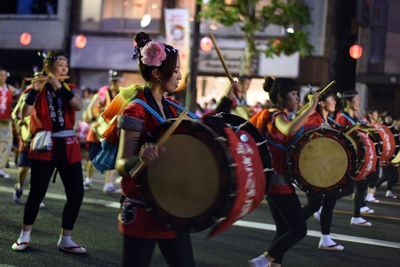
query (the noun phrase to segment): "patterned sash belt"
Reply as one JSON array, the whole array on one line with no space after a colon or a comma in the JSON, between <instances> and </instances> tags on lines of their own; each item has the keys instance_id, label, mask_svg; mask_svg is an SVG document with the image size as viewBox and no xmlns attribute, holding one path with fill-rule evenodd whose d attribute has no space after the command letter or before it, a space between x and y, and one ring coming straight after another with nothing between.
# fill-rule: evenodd
<instances>
[{"instance_id":1,"label":"patterned sash belt","mask_svg":"<svg viewBox=\"0 0 400 267\"><path fill-rule=\"evenodd\" d=\"M64 130L56 132L51 133L51 137L59 138L72 137L76 136L76 134L75 130L71 129L67 130Z\"/></svg>"}]
</instances>

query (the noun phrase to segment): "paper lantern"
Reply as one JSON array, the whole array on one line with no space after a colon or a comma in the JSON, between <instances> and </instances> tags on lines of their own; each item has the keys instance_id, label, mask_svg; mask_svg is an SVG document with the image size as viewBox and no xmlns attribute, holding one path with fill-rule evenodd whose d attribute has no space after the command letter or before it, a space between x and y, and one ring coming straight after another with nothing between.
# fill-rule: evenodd
<instances>
[{"instance_id":1,"label":"paper lantern","mask_svg":"<svg viewBox=\"0 0 400 267\"><path fill-rule=\"evenodd\" d=\"M351 46L349 50L350 57L354 59L359 59L362 55L363 51L362 46L358 45L359 44L355 44Z\"/></svg>"},{"instance_id":2,"label":"paper lantern","mask_svg":"<svg viewBox=\"0 0 400 267\"><path fill-rule=\"evenodd\" d=\"M87 44L87 37L84 35L78 35L75 40L75 47L80 49L85 47Z\"/></svg>"},{"instance_id":3,"label":"paper lantern","mask_svg":"<svg viewBox=\"0 0 400 267\"><path fill-rule=\"evenodd\" d=\"M200 42L200 48L203 50L201 51L207 52L211 51L212 47L213 49L212 39L206 36L202 38Z\"/></svg>"},{"instance_id":4,"label":"paper lantern","mask_svg":"<svg viewBox=\"0 0 400 267\"><path fill-rule=\"evenodd\" d=\"M27 32L25 32L21 34L20 37L19 41L21 45L26 46L28 46L31 42L31 34Z\"/></svg>"}]
</instances>

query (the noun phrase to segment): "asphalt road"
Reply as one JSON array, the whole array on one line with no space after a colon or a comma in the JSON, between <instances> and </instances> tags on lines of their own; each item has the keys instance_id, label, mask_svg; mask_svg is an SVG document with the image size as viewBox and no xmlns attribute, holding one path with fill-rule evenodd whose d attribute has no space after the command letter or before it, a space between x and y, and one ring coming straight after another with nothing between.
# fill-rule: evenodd
<instances>
[{"instance_id":1,"label":"asphalt road","mask_svg":"<svg viewBox=\"0 0 400 267\"><path fill-rule=\"evenodd\" d=\"M96 176L94 189L87 192L73 233L74 240L88 248L88 254L81 256L66 254L58 251L56 247L59 233L62 209L64 204L62 184L58 178L56 184L51 184L45 199L46 208L40 210L32 234L31 249L26 252L18 253L11 250L11 245L18 237L22 221L23 205L14 204L12 200L13 187L16 181L16 169L7 169L12 176L10 179L0 178L0 266L120 266L122 239L116 228L116 220L118 195L106 195L101 190L102 184L100 175ZM352 203L351 197L342 198L336 205L332 230L332 234L336 240L345 246L345 250L340 252L324 251L317 249L320 235L318 222L312 218L308 220L309 235L286 254L283 266L310 267L315 266L334 267L375 266L396 267L400 266L400 199L386 199L382 188L376 196L382 202L370 204L376 213L366 216L374 225L371 227L350 226ZM211 239L207 238L207 231L191 234L197 267L247 266L247 261L264 251L274 235L274 226L267 203L262 203L255 211L223 233ZM154 254L152 266L161 267L167 266L157 248ZM300 201L305 202L304 194L299 191ZM395 186L395 191L400 193L400 188ZM22 198L26 200L27 190Z\"/></svg>"}]
</instances>

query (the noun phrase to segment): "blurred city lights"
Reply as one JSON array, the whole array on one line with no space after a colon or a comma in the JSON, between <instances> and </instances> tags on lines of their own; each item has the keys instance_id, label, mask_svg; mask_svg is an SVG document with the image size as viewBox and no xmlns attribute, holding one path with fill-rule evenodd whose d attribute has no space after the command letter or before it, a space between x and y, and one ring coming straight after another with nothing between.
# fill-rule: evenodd
<instances>
[{"instance_id":1,"label":"blurred city lights","mask_svg":"<svg viewBox=\"0 0 400 267\"><path fill-rule=\"evenodd\" d=\"M212 39L207 36L206 36L202 38L200 42L200 48L203 50L201 51L207 52L211 51L212 47L213 49Z\"/></svg>"},{"instance_id":2,"label":"blurred city lights","mask_svg":"<svg viewBox=\"0 0 400 267\"><path fill-rule=\"evenodd\" d=\"M292 33L290 34L294 33L294 28L290 27L289 26L286 30L287 33Z\"/></svg>"},{"instance_id":3,"label":"blurred city lights","mask_svg":"<svg viewBox=\"0 0 400 267\"><path fill-rule=\"evenodd\" d=\"M216 25L212 24L209 26L210 29L216 31L218 28Z\"/></svg>"},{"instance_id":4,"label":"blurred city lights","mask_svg":"<svg viewBox=\"0 0 400 267\"><path fill-rule=\"evenodd\" d=\"M21 45L26 46L28 46L31 42L32 38L31 40L31 34L27 32L25 32L21 34L20 37L19 41Z\"/></svg>"},{"instance_id":5,"label":"blurred city lights","mask_svg":"<svg viewBox=\"0 0 400 267\"><path fill-rule=\"evenodd\" d=\"M361 46L357 44L355 44L351 46L349 50L350 57L354 59L358 59L362 56L363 50Z\"/></svg>"},{"instance_id":6,"label":"blurred city lights","mask_svg":"<svg viewBox=\"0 0 400 267\"><path fill-rule=\"evenodd\" d=\"M145 14L142 18L140 24L141 27L144 28L148 26L151 22L152 19L150 14Z\"/></svg>"},{"instance_id":7,"label":"blurred city lights","mask_svg":"<svg viewBox=\"0 0 400 267\"><path fill-rule=\"evenodd\" d=\"M78 35L75 40L75 47L80 49L85 47L87 44L87 37L84 35Z\"/></svg>"}]
</instances>

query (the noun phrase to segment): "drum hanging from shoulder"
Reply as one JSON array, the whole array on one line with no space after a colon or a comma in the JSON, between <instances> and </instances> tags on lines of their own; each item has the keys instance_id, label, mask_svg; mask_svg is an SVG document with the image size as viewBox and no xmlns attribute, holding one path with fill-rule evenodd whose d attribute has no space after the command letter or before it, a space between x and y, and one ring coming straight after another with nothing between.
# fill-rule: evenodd
<instances>
[{"instance_id":1,"label":"drum hanging from shoulder","mask_svg":"<svg viewBox=\"0 0 400 267\"><path fill-rule=\"evenodd\" d=\"M257 143L258 151L260 155L264 168L264 172L267 180L270 179L273 172L272 166L271 153L267 144L256 127L251 123L247 120L246 120L241 117L232 114L224 113L220 113L216 116L220 116L223 120L228 126L237 130L243 130L249 133Z\"/></svg>"},{"instance_id":2,"label":"drum hanging from shoulder","mask_svg":"<svg viewBox=\"0 0 400 267\"><path fill-rule=\"evenodd\" d=\"M374 142L371 139L367 133L361 130L350 131L347 135L353 142L353 146L356 150L357 160L355 177L354 175L353 179L357 181L365 179L368 175L376 170L377 163L378 157Z\"/></svg>"},{"instance_id":3,"label":"drum hanging from shoulder","mask_svg":"<svg viewBox=\"0 0 400 267\"><path fill-rule=\"evenodd\" d=\"M391 160L394 154L396 145L395 140L393 134L387 126L379 123L374 123L367 126L370 130L368 131L371 136L373 136L372 139L375 139L375 142L378 142L379 152L380 152L379 159L380 164L386 164L387 161Z\"/></svg>"},{"instance_id":4,"label":"drum hanging from shoulder","mask_svg":"<svg viewBox=\"0 0 400 267\"><path fill-rule=\"evenodd\" d=\"M221 225L222 221L227 223L223 227L213 230L211 235L218 233L230 226L237 218L232 221L227 219L233 210L237 211L239 217L246 214L264 198L265 180L262 163L257 148L256 143L248 133L244 132L236 133L223 123L210 126L198 121L184 120L165 144L166 152L161 154L157 161L152 164L151 168L147 168L145 178L138 181L145 200L152 208L152 212L159 220L176 229L191 232L197 232L208 228L213 225ZM170 125L171 121L160 125L151 132L151 142L158 140ZM238 199L243 202L237 206Z\"/></svg>"},{"instance_id":5,"label":"drum hanging from shoulder","mask_svg":"<svg viewBox=\"0 0 400 267\"><path fill-rule=\"evenodd\" d=\"M220 217L225 215L234 200L234 161L228 152L228 148L224 142L218 138L211 128L199 122L184 119L165 144L166 152L161 154L157 161L152 164L151 168L147 168L147 177L141 181L141 189L147 202L153 207L152 213L166 224L177 229L192 232L204 230L216 222ZM157 141L170 125L170 121L157 126L151 133L151 141Z\"/></svg>"},{"instance_id":6,"label":"drum hanging from shoulder","mask_svg":"<svg viewBox=\"0 0 400 267\"><path fill-rule=\"evenodd\" d=\"M212 126L221 119L228 128L224 128L225 134L221 133L227 137L231 153L237 166L235 170L236 176L235 182L236 184L236 196L232 206L225 217L220 220L215 224L210 232L209 238L225 230L236 221L240 219L255 209L260 204L264 197L267 181L272 174L272 168L271 155L266 143L257 129L248 121L236 115L225 113L220 113L214 116L204 118L204 123L208 124L213 129L217 129L221 127Z\"/></svg>"},{"instance_id":7,"label":"drum hanging from shoulder","mask_svg":"<svg viewBox=\"0 0 400 267\"><path fill-rule=\"evenodd\" d=\"M299 138L290 148L288 154L289 173L294 182L304 191L324 194L329 193L334 193L342 191L351 181L351 177L355 176L356 156L354 148L350 140L342 133L334 129L322 127L308 131Z\"/></svg>"}]
</instances>

